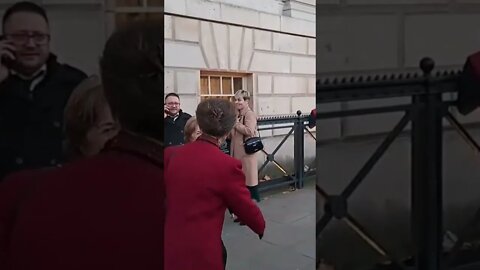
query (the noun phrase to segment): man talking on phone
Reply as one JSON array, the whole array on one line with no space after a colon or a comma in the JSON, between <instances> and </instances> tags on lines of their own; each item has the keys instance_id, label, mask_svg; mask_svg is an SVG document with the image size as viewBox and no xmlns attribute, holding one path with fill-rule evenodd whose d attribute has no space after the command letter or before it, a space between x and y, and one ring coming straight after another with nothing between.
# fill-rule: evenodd
<instances>
[{"instance_id":1,"label":"man talking on phone","mask_svg":"<svg viewBox=\"0 0 480 270\"><path fill-rule=\"evenodd\" d=\"M50 52L50 33L48 17L45 10L40 6L31 2L19 2L7 8L2 20L2 34L0 42L0 182L8 174L19 170L58 166L62 163L63 120L63 112L66 102L72 91L86 76L82 71L67 65L61 64L57 61L56 56Z\"/></svg>"},{"instance_id":2,"label":"man talking on phone","mask_svg":"<svg viewBox=\"0 0 480 270\"><path fill-rule=\"evenodd\" d=\"M164 115L165 141L165 147L184 144L184 130L186 123L191 116L191 115L182 111L180 107L180 97L175 93L168 93L165 98Z\"/></svg>"}]
</instances>

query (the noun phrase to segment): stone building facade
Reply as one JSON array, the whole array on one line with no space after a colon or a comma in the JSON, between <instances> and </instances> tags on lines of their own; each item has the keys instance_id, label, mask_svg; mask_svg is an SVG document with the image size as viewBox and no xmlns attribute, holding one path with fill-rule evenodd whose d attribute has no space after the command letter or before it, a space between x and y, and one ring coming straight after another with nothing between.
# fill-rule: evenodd
<instances>
[{"instance_id":1,"label":"stone building facade","mask_svg":"<svg viewBox=\"0 0 480 270\"><path fill-rule=\"evenodd\" d=\"M165 0L165 93L175 92L180 95L183 109L193 115L197 104L203 99L213 96L229 98L240 88L250 91L253 97L251 107L260 116L295 114L298 110L308 114L315 106L315 56L316 50L315 33L315 1L311 0L294 1L274 0ZM290 129L280 129L272 131L261 131L262 137L269 137L264 140L268 152L272 152ZM293 163L293 136L285 143L276 156L283 164ZM305 157L311 168L315 155L315 141L306 135ZM259 154L259 163L263 163L266 157Z\"/></svg>"}]
</instances>

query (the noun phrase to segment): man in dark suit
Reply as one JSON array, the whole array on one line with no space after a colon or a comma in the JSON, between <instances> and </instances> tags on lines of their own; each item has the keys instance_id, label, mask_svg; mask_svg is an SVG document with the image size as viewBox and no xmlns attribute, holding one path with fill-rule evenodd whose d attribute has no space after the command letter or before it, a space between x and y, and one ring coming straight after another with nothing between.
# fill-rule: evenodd
<instances>
[{"instance_id":1,"label":"man in dark suit","mask_svg":"<svg viewBox=\"0 0 480 270\"><path fill-rule=\"evenodd\" d=\"M159 124L163 115L162 101L163 73L163 22L131 26L115 33L108 39L100 64L105 94L113 115L123 128L120 134L108 143L102 152L94 157L77 160L60 168L23 172L10 175L0 186L0 269L33 270L98 270L103 269L130 270L134 269L151 270L163 269L164 186L163 181L163 127Z\"/></svg>"},{"instance_id":2,"label":"man in dark suit","mask_svg":"<svg viewBox=\"0 0 480 270\"><path fill-rule=\"evenodd\" d=\"M186 123L191 117L191 115L182 111L180 107L180 98L178 94L174 93L168 93L165 98L165 112L164 116L165 138L165 147L173 146L177 145L181 145L185 143L184 138L184 130Z\"/></svg>"},{"instance_id":3,"label":"man in dark suit","mask_svg":"<svg viewBox=\"0 0 480 270\"><path fill-rule=\"evenodd\" d=\"M0 41L0 181L9 173L20 170L54 166L61 164L64 159L62 154L63 128L63 111L67 100L73 90L86 76L82 71L67 65L59 63L55 55L50 52L50 32L48 18L44 9L36 4L29 2L18 2L7 9L3 17L2 24L3 37Z\"/></svg>"}]
</instances>

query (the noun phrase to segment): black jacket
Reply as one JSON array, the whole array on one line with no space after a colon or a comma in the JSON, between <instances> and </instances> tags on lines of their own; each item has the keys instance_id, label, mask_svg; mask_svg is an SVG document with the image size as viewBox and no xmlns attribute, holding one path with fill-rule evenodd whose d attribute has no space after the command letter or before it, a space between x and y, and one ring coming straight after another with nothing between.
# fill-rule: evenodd
<instances>
[{"instance_id":1,"label":"black jacket","mask_svg":"<svg viewBox=\"0 0 480 270\"><path fill-rule=\"evenodd\" d=\"M186 123L191 117L191 115L180 110L179 115L175 120L173 117L168 116L164 119L165 137L165 147L184 144L184 128Z\"/></svg>"},{"instance_id":2,"label":"black jacket","mask_svg":"<svg viewBox=\"0 0 480 270\"><path fill-rule=\"evenodd\" d=\"M57 166L64 161L62 143L64 138L63 127L63 117L65 105L72 91L87 76L83 72L70 66L58 63L54 54L48 58L46 74L42 81L35 86L32 92L29 88L31 81L26 81L14 75L10 75L7 79L0 84L0 181L8 174L15 171L26 169L34 169L44 167Z\"/></svg>"}]
</instances>

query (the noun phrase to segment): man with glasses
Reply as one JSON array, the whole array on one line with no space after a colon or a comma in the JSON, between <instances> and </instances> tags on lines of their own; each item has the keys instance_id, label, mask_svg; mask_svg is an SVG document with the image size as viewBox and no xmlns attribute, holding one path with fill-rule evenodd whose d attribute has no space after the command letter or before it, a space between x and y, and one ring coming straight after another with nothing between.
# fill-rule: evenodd
<instances>
[{"instance_id":1,"label":"man with glasses","mask_svg":"<svg viewBox=\"0 0 480 270\"><path fill-rule=\"evenodd\" d=\"M179 96L175 93L170 93L166 95L165 102L164 124L165 130L165 147L184 144L184 128L186 123L191 116L190 114L183 112L180 108L180 100Z\"/></svg>"},{"instance_id":2,"label":"man with glasses","mask_svg":"<svg viewBox=\"0 0 480 270\"><path fill-rule=\"evenodd\" d=\"M3 34L0 41L0 181L9 173L20 170L56 166L61 164L63 157L62 153L63 127L62 121L64 107L72 91L86 76L82 71L58 62L55 55L50 52L50 35L48 18L45 10L39 5L29 2L18 2L7 9L2 19L2 30Z\"/></svg>"}]
</instances>

